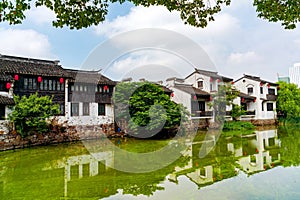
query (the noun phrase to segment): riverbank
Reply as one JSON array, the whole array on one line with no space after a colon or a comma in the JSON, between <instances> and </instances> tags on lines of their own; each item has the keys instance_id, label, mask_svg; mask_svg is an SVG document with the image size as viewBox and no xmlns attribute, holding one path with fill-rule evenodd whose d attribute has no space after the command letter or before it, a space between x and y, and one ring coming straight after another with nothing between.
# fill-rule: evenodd
<instances>
[{"instance_id":1,"label":"riverbank","mask_svg":"<svg viewBox=\"0 0 300 200\"><path fill-rule=\"evenodd\" d=\"M119 138L128 136L122 132L116 132L114 129L114 123L105 125L83 126L53 126L50 133L45 134L41 134L37 133L23 138L18 134L12 131L8 134L0 134L0 151L10 150L30 147L35 146L40 146L60 143L73 142L85 140L91 140L105 138ZM197 121L198 123L193 122L187 127L187 131L193 131L198 129L217 128L210 124L211 126L207 127L207 124L202 122ZM266 121L269 123L263 123L261 121L257 123L251 123L255 125L253 130L267 126L276 124L276 121ZM238 130L241 131L241 129Z\"/></svg>"},{"instance_id":2,"label":"riverbank","mask_svg":"<svg viewBox=\"0 0 300 200\"><path fill-rule=\"evenodd\" d=\"M119 133L114 131L114 123L109 125L89 126L72 126L66 127L62 129L54 127L50 133L45 134L41 134L37 133L23 138L18 134L12 132L8 134L4 134L0 135L0 151L10 150L30 147L33 146L39 146L53 144L78 141L85 140L90 140L104 138L123 137L126 135L123 133Z\"/></svg>"}]
</instances>

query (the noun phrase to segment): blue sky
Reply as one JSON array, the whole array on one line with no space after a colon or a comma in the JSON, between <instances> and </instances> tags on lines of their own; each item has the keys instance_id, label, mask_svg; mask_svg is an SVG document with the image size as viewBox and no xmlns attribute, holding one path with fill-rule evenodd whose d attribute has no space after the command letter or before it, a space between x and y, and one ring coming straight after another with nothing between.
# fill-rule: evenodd
<instances>
[{"instance_id":1,"label":"blue sky","mask_svg":"<svg viewBox=\"0 0 300 200\"><path fill-rule=\"evenodd\" d=\"M117 4L110 5L109 13L105 22L95 27L79 30L70 30L67 28L54 28L51 24L53 17L52 13L42 8L31 10L26 14L27 18L21 25L11 26L4 23L0 24L0 53L5 54L37 58L50 59L56 59L60 60L62 65L67 68L81 68L82 64L93 49L108 39L121 33L141 28L157 28L175 31L186 36L194 41L205 50L214 64L216 69L220 74L231 77L235 79L243 75L243 73L260 76L264 79L276 81L277 72L282 76L288 75L288 68L292 66L295 62L300 62L300 33L299 28L292 30L286 30L277 23L270 23L256 17L255 9L249 0L233 0L231 6L224 9L221 13L216 16L216 21L209 24L207 28L203 29L184 25L180 18L179 13L175 12L171 13L163 7L152 7L148 8L140 7L134 7L129 2L121 5ZM125 70L129 71L131 66L140 64L147 65L151 64L150 60L153 60L154 56L148 57L142 54L138 60L134 54L130 60L127 56L124 62L118 61L115 73L120 73ZM161 59L156 54L156 59Z\"/></svg>"}]
</instances>

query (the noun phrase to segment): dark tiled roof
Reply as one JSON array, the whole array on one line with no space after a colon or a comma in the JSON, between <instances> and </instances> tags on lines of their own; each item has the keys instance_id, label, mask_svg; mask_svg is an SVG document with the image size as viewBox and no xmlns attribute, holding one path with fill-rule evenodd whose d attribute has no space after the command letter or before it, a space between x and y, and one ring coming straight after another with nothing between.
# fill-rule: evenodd
<instances>
[{"instance_id":1,"label":"dark tiled roof","mask_svg":"<svg viewBox=\"0 0 300 200\"><path fill-rule=\"evenodd\" d=\"M5 73L0 70L0 81L12 81L13 79L14 78L10 75L5 74Z\"/></svg>"},{"instance_id":2,"label":"dark tiled roof","mask_svg":"<svg viewBox=\"0 0 300 200\"><path fill-rule=\"evenodd\" d=\"M194 74L194 73L198 73L203 75L217 79L221 79L224 82L230 82L234 80L231 78L226 77L224 76L218 75L218 72L204 70L195 68L195 71L186 77L187 78Z\"/></svg>"},{"instance_id":3,"label":"dark tiled roof","mask_svg":"<svg viewBox=\"0 0 300 200\"><path fill-rule=\"evenodd\" d=\"M278 84L268 81L264 80L257 76L248 75L244 74L245 75L234 82L236 82L244 78L250 79L253 80L260 82L264 83L262 84L268 83L272 86L278 86Z\"/></svg>"},{"instance_id":4,"label":"dark tiled roof","mask_svg":"<svg viewBox=\"0 0 300 200\"><path fill-rule=\"evenodd\" d=\"M184 81L184 79L175 77L172 77L165 80L168 81L175 80L175 81L183 83Z\"/></svg>"},{"instance_id":5,"label":"dark tiled roof","mask_svg":"<svg viewBox=\"0 0 300 200\"><path fill-rule=\"evenodd\" d=\"M60 61L56 61L42 60L36 59L26 58L11 56L1 55L0 53L0 71L5 74L9 75L10 74L23 74L32 75L51 76L64 77L68 77L64 70L63 69L58 63Z\"/></svg>"},{"instance_id":6,"label":"dark tiled roof","mask_svg":"<svg viewBox=\"0 0 300 200\"><path fill-rule=\"evenodd\" d=\"M161 86L164 92L167 93L172 93L173 91L168 88L164 86Z\"/></svg>"},{"instance_id":7,"label":"dark tiled roof","mask_svg":"<svg viewBox=\"0 0 300 200\"><path fill-rule=\"evenodd\" d=\"M178 89L190 94L195 94L201 96L207 96L207 97L211 95L209 93L202 90L198 88L193 87L188 85L175 85L174 88Z\"/></svg>"},{"instance_id":8,"label":"dark tiled roof","mask_svg":"<svg viewBox=\"0 0 300 200\"><path fill-rule=\"evenodd\" d=\"M239 97L252 100L256 99L256 97L251 96L247 94L240 92Z\"/></svg>"},{"instance_id":9,"label":"dark tiled roof","mask_svg":"<svg viewBox=\"0 0 300 200\"><path fill-rule=\"evenodd\" d=\"M14 103L14 102L13 98L11 98L0 95L0 104L5 105L13 105Z\"/></svg>"},{"instance_id":10,"label":"dark tiled roof","mask_svg":"<svg viewBox=\"0 0 300 200\"><path fill-rule=\"evenodd\" d=\"M97 71L86 71L82 70L66 69L65 71L69 74L72 79L69 81L72 82L91 83L92 84L101 84L116 85L117 82L113 81L105 76L101 74Z\"/></svg>"}]
</instances>

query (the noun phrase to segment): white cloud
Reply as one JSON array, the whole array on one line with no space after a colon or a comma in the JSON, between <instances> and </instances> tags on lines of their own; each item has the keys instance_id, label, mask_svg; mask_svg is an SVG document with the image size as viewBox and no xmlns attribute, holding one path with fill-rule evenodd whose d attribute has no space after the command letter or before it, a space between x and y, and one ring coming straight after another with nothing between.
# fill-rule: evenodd
<instances>
[{"instance_id":1,"label":"white cloud","mask_svg":"<svg viewBox=\"0 0 300 200\"><path fill-rule=\"evenodd\" d=\"M168 78L174 76L182 78L189 74L193 69L191 65L181 58L175 55L168 52L161 51L157 50L143 50L126 54L123 59L122 57L115 61L103 72L111 77L115 80L120 80L131 77L135 80L137 80L141 78L145 78L150 81L166 80Z\"/></svg>"},{"instance_id":2,"label":"white cloud","mask_svg":"<svg viewBox=\"0 0 300 200\"><path fill-rule=\"evenodd\" d=\"M228 61L230 65L242 65L249 64L261 61L261 57L254 52L252 51L248 51L250 52L240 53L233 53L229 55Z\"/></svg>"},{"instance_id":3,"label":"white cloud","mask_svg":"<svg viewBox=\"0 0 300 200\"><path fill-rule=\"evenodd\" d=\"M193 37L196 36L210 36L227 35L239 28L238 27L239 20L226 13L222 14L218 14L215 21L210 23L206 29L202 29L190 26L184 24L180 17L180 13L176 11L170 13L164 6L155 6L145 7L140 6L136 7L132 7L128 15L116 17L113 21L106 21L102 24L95 27L96 33L100 35L104 35L108 37L124 32L137 29L146 28L159 28L171 30Z\"/></svg>"},{"instance_id":4,"label":"white cloud","mask_svg":"<svg viewBox=\"0 0 300 200\"><path fill-rule=\"evenodd\" d=\"M257 13L255 13L255 7L247 0L233 0L232 5L226 8L220 13L216 15L214 22L209 22L208 27L203 29L185 25L180 18L179 12L169 12L165 7L133 7L127 15L118 17L111 21L107 21L95 28L96 34L109 38L117 34L132 30L143 28L158 28L172 30L187 36L199 44L208 54L221 74L234 78L239 78L242 74L246 73L260 76L265 79L276 81L276 73L283 75L287 75L289 66L300 59L299 54L300 28L291 31L287 31L277 23L273 23L257 18ZM130 42L136 42L133 38Z\"/></svg>"},{"instance_id":5,"label":"white cloud","mask_svg":"<svg viewBox=\"0 0 300 200\"><path fill-rule=\"evenodd\" d=\"M51 53L51 46L48 40L47 36L44 35L37 32L33 30L8 29L7 29L0 29L0 53L2 54L6 54L20 56L39 58L52 59L57 57Z\"/></svg>"},{"instance_id":6,"label":"white cloud","mask_svg":"<svg viewBox=\"0 0 300 200\"><path fill-rule=\"evenodd\" d=\"M38 25L47 24L52 25L52 21L55 20L55 13L48 8L44 6L37 7L33 6L32 5L31 9L25 12L26 18L29 21L33 23Z\"/></svg>"}]
</instances>

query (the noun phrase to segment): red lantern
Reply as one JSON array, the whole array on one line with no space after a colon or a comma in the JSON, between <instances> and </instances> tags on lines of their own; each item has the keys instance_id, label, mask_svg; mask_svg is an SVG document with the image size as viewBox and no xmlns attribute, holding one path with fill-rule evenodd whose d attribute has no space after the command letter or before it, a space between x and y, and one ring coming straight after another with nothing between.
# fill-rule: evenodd
<instances>
[{"instance_id":1,"label":"red lantern","mask_svg":"<svg viewBox=\"0 0 300 200\"><path fill-rule=\"evenodd\" d=\"M217 82L220 83L222 81L219 79L217 79Z\"/></svg>"},{"instance_id":2,"label":"red lantern","mask_svg":"<svg viewBox=\"0 0 300 200\"><path fill-rule=\"evenodd\" d=\"M263 86L263 82L260 82L260 86Z\"/></svg>"},{"instance_id":3,"label":"red lantern","mask_svg":"<svg viewBox=\"0 0 300 200\"><path fill-rule=\"evenodd\" d=\"M243 96L241 100L243 103L245 100Z\"/></svg>"},{"instance_id":4,"label":"red lantern","mask_svg":"<svg viewBox=\"0 0 300 200\"><path fill-rule=\"evenodd\" d=\"M104 90L108 90L108 86L106 84L104 87Z\"/></svg>"},{"instance_id":5,"label":"red lantern","mask_svg":"<svg viewBox=\"0 0 300 200\"><path fill-rule=\"evenodd\" d=\"M14 75L14 80L17 81L19 80L19 76L17 75L18 74Z\"/></svg>"},{"instance_id":6,"label":"red lantern","mask_svg":"<svg viewBox=\"0 0 300 200\"><path fill-rule=\"evenodd\" d=\"M38 76L38 79L37 79L39 83L42 82L42 77L40 76Z\"/></svg>"},{"instance_id":7,"label":"red lantern","mask_svg":"<svg viewBox=\"0 0 300 200\"><path fill-rule=\"evenodd\" d=\"M268 83L267 85L268 89L270 87L270 83Z\"/></svg>"},{"instance_id":8,"label":"red lantern","mask_svg":"<svg viewBox=\"0 0 300 200\"><path fill-rule=\"evenodd\" d=\"M170 93L172 94L169 96L174 97L174 93Z\"/></svg>"},{"instance_id":9,"label":"red lantern","mask_svg":"<svg viewBox=\"0 0 300 200\"><path fill-rule=\"evenodd\" d=\"M254 98L253 102L256 102L256 98Z\"/></svg>"},{"instance_id":10,"label":"red lantern","mask_svg":"<svg viewBox=\"0 0 300 200\"><path fill-rule=\"evenodd\" d=\"M64 83L64 79L62 78L59 79L60 84L63 84Z\"/></svg>"},{"instance_id":11,"label":"red lantern","mask_svg":"<svg viewBox=\"0 0 300 200\"><path fill-rule=\"evenodd\" d=\"M195 94L194 97L193 97L195 101L197 100L197 96Z\"/></svg>"},{"instance_id":12,"label":"red lantern","mask_svg":"<svg viewBox=\"0 0 300 200\"><path fill-rule=\"evenodd\" d=\"M6 83L6 89L10 90L9 89L11 88L11 84L10 83Z\"/></svg>"},{"instance_id":13,"label":"red lantern","mask_svg":"<svg viewBox=\"0 0 300 200\"><path fill-rule=\"evenodd\" d=\"M210 82L213 82L213 78L210 78Z\"/></svg>"},{"instance_id":14,"label":"red lantern","mask_svg":"<svg viewBox=\"0 0 300 200\"><path fill-rule=\"evenodd\" d=\"M234 81L232 81L231 83L233 86L234 82Z\"/></svg>"},{"instance_id":15,"label":"red lantern","mask_svg":"<svg viewBox=\"0 0 300 200\"><path fill-rule=\"evenodd\" d=\"M212 101L213 99L213 97L211 95L209 100Z\"/></svg>"}]
</instances>

